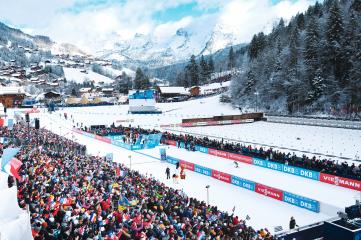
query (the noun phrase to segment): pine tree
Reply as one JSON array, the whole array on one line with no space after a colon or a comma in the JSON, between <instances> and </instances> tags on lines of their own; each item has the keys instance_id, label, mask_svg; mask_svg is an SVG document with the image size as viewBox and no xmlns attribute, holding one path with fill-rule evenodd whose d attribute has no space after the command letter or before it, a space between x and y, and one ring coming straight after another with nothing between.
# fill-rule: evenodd
<instances>
[{"instance_id":1,"label":"pine tree","mask_svg":"<svg viewBox=\"0 0 361 240\"><path fill-rule=\"evenodd\" d=\"M211 79L211 75L214 73L215 69L213 60L212 56L210 56L208 62L208 71L207 75L208 79Z\"/></svg>"},{"instance_id":2,"label":"pine tree","mask_svg":"<svg viewBox=\"0 0 361 240\"><path fill-rule=\"evenodd\" d=\"M200 83L203 84L207 82L208 80L208 74L209 76L208 71L209 73L208 69L208 65L204 58L203 54L201 57L200 64L199 63L200 67Z\"/></svg>"},{"instance_id":3,"label":"pine tree","mask_svg":"<svg viewBox=\"0 0 361 240\"><path fill-rule=\"evenodd\" d=\"M247 74L246 83L245 94L251 94L249 93L253 92L253 88L256 84L256 79L254 74L252 70L249 70Z\"/></svg>"},{"instance_id":4,"label":"pine tree","mask_svg":"<svg viewBox=\"0 0 361 240\"><path fill-rule=\"evenodd\" d=\"M361 1L359 0L353 0L351 7L354 11L361 13Z\"/></svg>"},{"instance_id":5,"label":"pine tree","mask_svg":"<svg viewBox=\"0 0 361 240\"><path fill-rule=\"evenodd\" d=\"M297 15L296 16L297 27L302 30L305 28L305 24L304 15L305 14L301 13Z\"/></svg>"},{"instance_id":6,"label":"pine tree","mask_svg":"<svg viewBox=\"0 0 361 240\"><path fill-rule=\"evenodd\" d=\"M326 87L324 78L322 76L322 71L319 69L317 69L313 78L311 82L311 85L312 89L309 95L309 99L312 101L317 100L323 93Z\"/></svg>"},{"instance_id":7,"label":"pine tree","mask_svg":"<svg viewBox=\"0 0 361 240\"><path fill-rule=\"evenodd\" d=\"M137 90L141 90L148 89L151 85L149 79L143 72L140 68L137 68L136 73L136 75L134 81L134 88Z\"/></svg>"},{"instance_id":8,"label":"pine tree","mask_svg":"<svg viewBox=\"0 0 361 240\"><path fill-rule=\"evenodd\" d=\"M334 41L340 43L341 41L342 36L343 32L343 21L341 15L340 9L337 2L338 1L334 1L330 9L330 14L327 23L327 28L326 32L327 40L330 43Z\"/></svg>"},{"instance_id":9,"label":"pine tree","mask_svg":"<svg viewBox=\"0 0 361 240\"><path fill-rule=\"evenodd\" d=\"M337 1L333 1L333 3L330 9L330 13L327 22L326 30L327 52L327 58L331 64L330 69L333 73L336 80L340 82L343 85L347 84L342 77L344 56L342 43L343 33L344 35L343 21L341 15L340 9L338 5Z\"/></svg>"},{"instance_id":10,"label":"pine tree","mask_svg":"<svg viewBox=\"0 0 361 240\"><path fill-rule=\"evenodd\" d=\"M319 40L320 38L319 33L319 29L317 21L314 17L311 17L311 18L308 25L306 29L306 34L305 45L304 54L305 62L310 79L312 79L315 72L319 65L319 56L318 54L320 49L319 46Z\"/></svg>"},{"instance_id":11,"label":"pine tree","mask_svg":"<svg viewBox=\"0 0 361 240\"><path fill-rule=\"evenodd\" d=\"M228 58L228 69L230 70L234 68L235 66L235 56L234 51L232 46L229 51Z\"/></svg>"},{"instance_id":12,"label":"pine tree","mask_svg":"<svg viewBox=\"0 0 361 240\"><path fill-rule=\"evenodd\" d=\"M187 72L189 76L190 80L190 86L198 86L199 84L199 71L198 66L196 62L195 57L196 56L192 55L189 64L187 66Z\"/></svg>"}]
</instances>

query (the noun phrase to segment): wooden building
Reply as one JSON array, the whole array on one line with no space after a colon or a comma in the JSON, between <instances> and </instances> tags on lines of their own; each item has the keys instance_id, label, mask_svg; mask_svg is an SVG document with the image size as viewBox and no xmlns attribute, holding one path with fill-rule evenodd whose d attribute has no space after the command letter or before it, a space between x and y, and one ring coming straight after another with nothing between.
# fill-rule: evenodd
<instances>
[{"instance_id":1,"label":"wooden building","mask_svg":"<svg viewBox=\"0 0 361 240\"><path fill-rule=\"evenodd\" d=\"M22 87L0 87L0 102L7 108L11 108L21 106L23 101L25 97L25 93Z\"/></svg>"}]
</instances>

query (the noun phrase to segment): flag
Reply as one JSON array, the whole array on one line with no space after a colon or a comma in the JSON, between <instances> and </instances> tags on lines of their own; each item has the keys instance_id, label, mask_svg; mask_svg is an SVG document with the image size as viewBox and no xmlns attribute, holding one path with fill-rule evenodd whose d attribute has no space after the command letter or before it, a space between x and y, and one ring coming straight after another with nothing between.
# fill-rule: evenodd
<instances>
[{"instance_id":1,"label":"flag","mask_svg":"<svg viewBox=\"0 0 361 240\"><path fill-rule=\"evenodd\" d=\"M251 218L250 219L249 215L246 215L246 220L250 220Z\"/></svg>"},{"instance_id":2,"label":"flag","mask_svg":"<svg viewBox=\"0 0 361 240\"><path fill-rule=\"evenodd\" d=\"M19 180L20 180L20 176L18 175L18 171L20 168L22 164L23 163L16 158L13 157L19 152L20 149L18 148L6 148L3 152L2 158L1 161L1 171L2 171L11 175L15 177Z\"/></svg>"},{"instance_id":3,"label":"flag","mask_svg":"<svg viewBox=\"0 0 361 240\"><path fill-rule=\"evenodd\" d=\"M8 173L10 175L15 177L19 180L21 180L20 176L18 175L18 171L20 168L22 164L23 163L16 158L12 158L8 163L8 164L4 166L4 172Z\"/></svg>"},{"instance_id":4,"label":"flag","mask_svg":"<svg viewBox=\"0 0 361 240\"><path fill-rule=\"evenodd\" d=\"M235 205L232 209L233 214L235 211Z\"/></svg>"},{"instance_id":5,"label":"flag","mask_svg":"<svg viewBox=\"0 0 361 240\"><path fill-rule=\"evenodd\" d=\"M15 155L19 152L20 148L6 148L3 152L1 164L1 170L5 172L5 166L8 165L9 162L13 159Z\"/></svg>"},{"instance_id":6,"label":"flag","mask_svg":"<svg viewBox=\"0 0 361 240\"><path fill-rule=\"evenodd\" d=\"M9 131L10 130L12 130L14 123L13 119L8 119L7 123Z\"/></svg>"}]
</instances>

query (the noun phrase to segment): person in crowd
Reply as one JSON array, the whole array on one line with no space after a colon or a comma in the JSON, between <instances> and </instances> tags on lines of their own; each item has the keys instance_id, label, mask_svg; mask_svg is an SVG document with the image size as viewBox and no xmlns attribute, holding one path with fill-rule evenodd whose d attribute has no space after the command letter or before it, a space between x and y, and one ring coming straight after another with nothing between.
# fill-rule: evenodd
<instances>
[{"instance_id":1,"label":"person in crowd","mask_svg":"<svg viewBox=\"0 0 361 240\"><path fill-rule=\"evenodd\" d=\"M0 135L17 139L8 144L0 147L0 155L4 148L11 146L22 146L16 157L23 163L18 173L21 179L17 181L18 193L18 202L20 207L29 209L31 220L32 233L35 240L56 239L89 239L102 240L139 239L236 239L254 240L264 239L271 240L272 236L267 230L257 231L246 225L245 221L240 219L233 225L233 220L235 216L221 211L215 206L209 206L203 201L188 197L184 192L168 187L151 176L147 177L118 163L105 161L103 157L86 155L86 147L63 137L52 133L44 129L37 130L32 128L28 132L26 125L16 124L11 130L6 127L0 127Z\"/></svg>"}]
</instances>

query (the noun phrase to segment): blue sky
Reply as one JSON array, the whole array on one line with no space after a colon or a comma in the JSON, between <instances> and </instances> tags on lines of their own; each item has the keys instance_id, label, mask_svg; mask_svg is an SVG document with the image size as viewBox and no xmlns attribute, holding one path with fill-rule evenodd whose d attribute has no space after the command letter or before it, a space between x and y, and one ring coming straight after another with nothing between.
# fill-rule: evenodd
<instances>
[{"instance_id":1,"label":"blue sky","mask_svg":"<svg viewBox=\"0 0 361 240\"><path fill-rule=\"evenodd\" d=\"M221 23L230 29L235 28L239 31L241 41L249 41L252 35L262 30L270 22L281 17L288 19L298 12L306 10L309 5L313 4L316 0L30 0L18 0L14 1L0 0L0 20L12 26L20 28L28 33L48 35L56 41L67 42L86 47L93 48L92 44L101 40L105 41L111 36L119 35L119 38L131 39L135 33L156 34L162 38L173 35L178 28L190 28L194 25L202 25L202 29L215 27L208 22L211 18L213 23Z\"/></svg>"}]
</instances>

